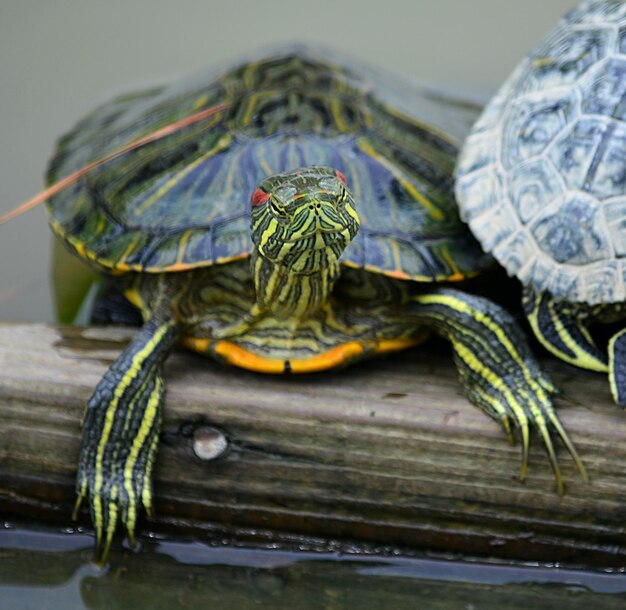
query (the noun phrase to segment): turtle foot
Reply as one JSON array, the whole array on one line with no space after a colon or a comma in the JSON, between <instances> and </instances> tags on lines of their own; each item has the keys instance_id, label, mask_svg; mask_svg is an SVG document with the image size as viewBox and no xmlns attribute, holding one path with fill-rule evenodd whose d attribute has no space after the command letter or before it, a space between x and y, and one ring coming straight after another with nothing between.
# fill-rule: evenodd
<instances>
[{"instance_id":1,"label":"turtle foot","mask_svg":"<svg viewBox=\"0 0 626 610\"><path fill-rule=\"evenodd\" d=\"M143 476L127 477L122 469L101 469L96 476L90 477L82 474L77 481L77 499L72 518L76 520L83 501L87 499L96 536L95 561L101 567L107 564L113 538L120 522L125 528L131 545L135 546L135 533L140 501L143 504L148 516L152 517L152 495L150 481ZM83 474L88 468L81 468Z\"/></svg>"},{"instance_id":2,"label":"turtle foot","mask_svg":"<svg viewBox=\"0 0 626 610\"><path fill-rule=\"evenodd\" d=\"M540 437L554 473L557 492L561 495L566 491L554 445L555 438L560 439L567 449L583 479L588 480L585 468L572 442L560 421L552 404L551 395L555 390L545 375L535 376L524 374L525 366L516 373L502 378L498 384L487 384L480 380L476 383L467 382L466 387L470 400L485 411L493 418L501 424L511 443L515 443L515 435L519 438L522 450L521 481L525 480L528 469L530 442L530 429L536 430Z\"/></svg>"}]
</instances>

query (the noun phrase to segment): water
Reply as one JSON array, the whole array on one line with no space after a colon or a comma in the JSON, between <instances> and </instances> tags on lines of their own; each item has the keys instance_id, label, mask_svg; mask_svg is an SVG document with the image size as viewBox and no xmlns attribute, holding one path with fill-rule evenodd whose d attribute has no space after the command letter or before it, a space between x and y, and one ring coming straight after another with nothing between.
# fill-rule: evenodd
<instances>
[{"instance_id":1,"label":"water","mask_svg":"<svg viewBox=\"0 0 626 610\"><path fill-rule=\"evenodd\" d=\"M107 570L100 570L90 562L93 541L89 535L23 528L0 530L0 609L14 610L75 609L83 608L112 610L144 608L170 610L181 608L218 608L222 610L244 610L261 607L276 610L348 610L461 609L465 610L528 609L538 610L558 608L577 609L600 608L604 610L623 609L626 604L626 575L558 569L547 570L529 566L465 562L426 557L367 556L333 553L317 553L216 546L195 542L143 539L139 553L129 550L116 554Z\"/></svg>"}]
</instances>

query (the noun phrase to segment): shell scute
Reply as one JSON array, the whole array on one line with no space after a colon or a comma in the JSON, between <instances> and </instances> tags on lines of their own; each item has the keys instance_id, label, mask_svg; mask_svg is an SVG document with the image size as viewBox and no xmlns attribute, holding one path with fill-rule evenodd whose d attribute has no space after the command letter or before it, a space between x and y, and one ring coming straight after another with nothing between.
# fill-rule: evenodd
<instances>
[{"instance_id":1,"label":"shell scute","mask_svg":"<svg viewBox=\"0 0 626 610\"><path fill-rule=\"evenodd\" d=\"M536 159L528 163L517 166L511 174L509 187L511 200L522 223L527 224L535 218L545 207L547 202L551 202L561 195L563 191L563 184L556 169L550 161L545 159Z\"/></svg>"},{"instance_id":2,"label":"shell scute","mask_svg":"<svg viewBox=\"0 0 626 610\"><path fill-rule=\"evenodd\" d=\"M539 215L531 226L531 231L541 249L557 262L572 265L584 265L611 257L610 239L608 234L601 209L594 199L580 194L575 194L554 202Z\"/></svg>"},{"instance_id":3,"label":"shell scute","mask_svg":"<svg viewBox=\"0 0 626 610\"><path fill-rule=\"evenodd\" d=\"M492 165L465 176L462 181L457 182L457 192L467 201L467 205L462 209L462 216L465 221L471 224L473 220L484 215L489 210L497 206L502 199L503 195L502 186L502 181L498 171Z\"/></svg>"},{"instance_id":4,"label":"shell scute","mask_svg":"<svg viewBox=\"0 0 626 610\"><path fill-rule=\"evenodd\" d=\"M560 29L546 40L531 56L529 66L523 80L522 90L527 91L544 91L552 87L572 85L590 69L609 54L613 47L615 35L614 29L607 27L590 27L585 29L574 29L570 28Z\"/></svg>"},{"instance_id":5,"label":"shell scute","mask_svg":"<svg viewBox=\"0 0 626 610\"><path fill-rule=\"evenodd\" d=\"M527 263L533 258L534 250L534 244L528 234L524 231L517 231L512 238L507 241L500 242L493 250L495 256L505 260L507 269L511 269L513 273L518 274Z\"/></svg>"},{"instance_id":6,"label":"shell scute","mask_svg":"<svg viewBox=\"0 0 626 610\"><path fill-rule=\"evenodd\" d=\"M603 139L595 153L594 162L585 179L584 190L601 200L625 195L626 179L626 124L613 122L607 126Z\"/></svg>"},{"instance_id":7,"label":"shell scute","mask_svg":"<svg viewBox=\"0 0 626 610\"><path fill-rule=\"evenodd\" d=\"M618 37L619 53L622 55L626 55L626 25L623 25L619 28Z\"/></svg>"},{"instance_id":8,"label":"shell scute","mask_svg":"<svg viewBox=\"0 0 626 610\"><path fill-rule=\"evenodd\" d=\"M597 67L581 84L582 100L582 113L591 115L610 116L616 119L622 120L626 119L626 106L623 101L626 93L626 57L615 57Z\"/></svg>"},{"instance_id":9,"label":"shell scute","mask_svg":"<svg viewBox=\"0 0 626 610\"><path fill-rule=\"evenodd\" d=\"M479 170L486 166L493 165L497 159L497 149L494 145L494 134L490 132L477 131L471 136L472 142L471 144L475 153L472 157L466 157L462 165L458 166L457 170L465 175Z\"/></svg>"},{"instance_id":10,"label":"shell scute","mask_svg":"<svg viewBox=\"0 0 626 610\"><path fill-rule=\"evenodd\" d=\"M608 127L607 122L597 117L584 117L574 123L568 133L553 144L549 153L552 163L559 169L560 173L569 189L582 189L586 181L598 148L602 141Z\"/></svg>"},{"instance_id":11,"label":"shell scute","mask_svg":"<svg viewBox=\"0 0 626 610\"><path fill-rule=\"evenodd\" d=\"M617 256L622 257L626 257L626 196L622 196L615 200L605 203L604 208L604 212L614 251Z\"/></svg>"},{"instance_id":12,"label":"shell scute","mask_svg":"<svg viewBox=\"0 0 626 610\"><path fill-rule=\"evenodd\" d=\"M574 92L563 98L561 90L557 90L554 95L535 94L522 98L514 104L509 114L504 118L506 126L503 132L502 161L505 168L509 171L516 166L542 154L545 150L573 119L578 113L578 102Z\"/></svg>"},{"instance_id":13,"label":"shell scute","mask_svg":"<svg viewBox=\"0 0 626 610\"><path fill-rule=\"evenodd\" d=\"M620 295L624 290L624 285L622 276L621 267L616 261L611 261L607 264L596 264L590 267L589 270L582 279L584 282L584 289L590 296L591 302L615 302L620 300Z\"/></svg>"}]
</instances>

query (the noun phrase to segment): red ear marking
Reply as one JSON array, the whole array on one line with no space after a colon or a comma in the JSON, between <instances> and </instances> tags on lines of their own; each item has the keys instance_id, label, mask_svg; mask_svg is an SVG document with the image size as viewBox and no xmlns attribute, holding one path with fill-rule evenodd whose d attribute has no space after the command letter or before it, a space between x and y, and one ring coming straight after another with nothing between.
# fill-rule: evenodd
<instances>
[{"instance_id":1,"label":"red ear marking","mask_svg":"<svg viewBox=\"0 0 626 610\"><path fill-rule=\"evenodd\" d=\"M335 170L335 174L338 179L346 186L348 185L347 179L343 173L337 170Z\"/></svg>"},{"instance_id":2,"label":"red ear marking","mask_svg":"<svg viewBox=\"0 0 626 610\"><path fill-rule=\"evenodd\" d=\"M266 203L270 196L270 195L263 190L259 188L253 192L251 199L251 206L257 206L262 205Z\"/></svg>"}]
</instances>

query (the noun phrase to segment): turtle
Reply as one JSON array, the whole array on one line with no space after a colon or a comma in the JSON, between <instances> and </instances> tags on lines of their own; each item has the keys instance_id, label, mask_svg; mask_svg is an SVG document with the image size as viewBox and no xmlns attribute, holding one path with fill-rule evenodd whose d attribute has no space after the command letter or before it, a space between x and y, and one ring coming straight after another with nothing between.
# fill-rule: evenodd
<instances>
[{"instance_id":1,"label":"turtle","mask_svg":"<svg viewBox=\"0 0 626 610\"><path fill-rule=\"evenodd\" d=\"M456 170L456 194L462 216L483 247L524 284L523 301L526 316L536 337L550 352L571 365L608 374L613 398L618 405L626 407L626 304L626 54L626 2L603 0L583 2L558 23L545 40L519 64L484 110L464 144ZM590 325L607 322L604 333L593 333Z\"/></svg>"},{"instance_id":2,"label":"turtle","mask_svg":"<svg viewBox=\"0 0 626 610\"><path fill-rule=\"evenodd\" d=\"M78 467L76 514L86 497L95 528L97 560L105 564L116 528L122 522L132 543L141 505L152 514L152 473L159 437L164 391L163 364L177 343L227 364L269 374L319 372L422 343L432 331L450 340L463 386L470 400L500 422L511 440L518 429L522 447L522 477L526 474L531 427L540 434L561 492L563 485L552 441L560 438L584 476L584 468L552 405L553 385L539 367L517 322L502 306L453 285L487 271L493 264L460 219L455 201L453 172L465 122L455 109L446 110L439 98L395 78L323 49L295 46L272 51L189 79L178 84L124 96L98 108L61 139L49 168L47 209L52 230L72 252L111 279L142 314L143 325L97 385L87 405Z\"/></svg>"}]
</instances>

